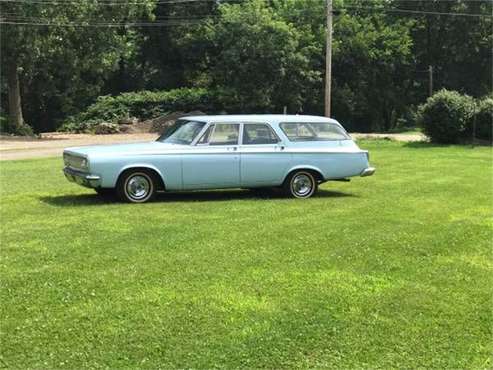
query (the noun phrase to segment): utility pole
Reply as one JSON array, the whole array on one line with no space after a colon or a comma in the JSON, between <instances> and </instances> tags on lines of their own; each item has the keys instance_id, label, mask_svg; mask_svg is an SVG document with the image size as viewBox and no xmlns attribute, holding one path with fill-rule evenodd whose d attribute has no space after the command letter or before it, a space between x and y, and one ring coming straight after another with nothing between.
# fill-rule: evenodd
<instances>
[{"instance_id":1,"label":"utility pole","mask_svg":"<svg viewBox=\"0 0 493 370\"><path fill-rule=\"evenodd\" d=\"M433 94L433 66L431 65L430 64L428 69L429 77L429 96L431 97Z\"/></svg>"},{"instance_id":2,"label":"utility pole","mask_svg":"<svg viewBox=\"0 0 493 370\"><path fill-rule=\"evenodd\" d=\"M332 0L326 0L326 16L327 20L326 33L326 52L325 91L325 116L330 118L331 112L331 74L332 70L331 66L332 54L332 18L333 14L332 9Z\"/></svg>"}]
</instances>

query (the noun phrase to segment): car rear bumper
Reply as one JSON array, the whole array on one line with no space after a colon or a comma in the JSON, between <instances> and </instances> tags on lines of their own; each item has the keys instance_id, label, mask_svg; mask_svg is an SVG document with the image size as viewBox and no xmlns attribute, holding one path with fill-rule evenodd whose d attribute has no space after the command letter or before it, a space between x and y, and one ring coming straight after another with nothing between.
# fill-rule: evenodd
<instances>
[{"instance_id":1,"label":"car rear bumper","mask_svg":"<svg viewBox=\"0 0 493 370\"><path fill-rule=\"evenodd\" d=\"M372 167L368 167L361 172L360 176L363 177L370 176L374 174L376 170L376 168Z\"/></svg>"},{"instance_id":2,"label":"car rear bumper","mask_svg":"<svg viewBox=\"0 0 493 370\"><path fill-rule=\"evenodd\" d=\"M80 185L91 188L96 188L101 186L101 180L100 176L95 175L88 173L82 172L66 166L63 170L65 176L69 181L74 182Z\"/></svg>"}]
</instances>

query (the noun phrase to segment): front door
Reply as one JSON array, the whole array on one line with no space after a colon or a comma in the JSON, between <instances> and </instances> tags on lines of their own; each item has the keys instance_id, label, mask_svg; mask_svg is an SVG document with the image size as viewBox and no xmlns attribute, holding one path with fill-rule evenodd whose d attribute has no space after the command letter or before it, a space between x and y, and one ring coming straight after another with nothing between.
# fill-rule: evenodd
<instances>
[{"instance_id":1,"label":"front door","mask_svg":"<svg viewBox=\"0 0 493 370\"><path fill-rule=\"evenodd\" d=\"M182 159L183 179L183 185L184 189L227 188L240 187L240 157L238 149L238 145L240 124L234 123L217 123L210 126L196 144L190 154L184 154Z\"/></svg>"}]
</instances>

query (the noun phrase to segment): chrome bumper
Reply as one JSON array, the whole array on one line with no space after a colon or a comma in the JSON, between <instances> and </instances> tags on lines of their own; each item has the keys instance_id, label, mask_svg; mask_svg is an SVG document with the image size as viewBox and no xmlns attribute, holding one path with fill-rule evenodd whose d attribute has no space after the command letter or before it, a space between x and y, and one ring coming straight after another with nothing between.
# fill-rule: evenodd
<instances>
[{"instance_id":1,"label":"chrome bumper","mask_svg":"<svg viewBox=\"0 0 493 370\"><path fill-rule=\"evenodd\" d=\"M96 188L101 186L101 180L100 176L94 175L87 173L79 171L69 167L65 167L63 170L65 176L69 181L74 182L80 185L91 188Z\"/></svg>"},{"instance_id":2,"label":"chrome bumper","mask_svg":"<svg viewBox=\"0 0 493 370\"><path fill-rule=\"evenodd\" d=\"M372 167L368 167L361 172L360 176L363 177L370 176L374 174L376 170L376 168Z\"/></svg>"}]
</instances>

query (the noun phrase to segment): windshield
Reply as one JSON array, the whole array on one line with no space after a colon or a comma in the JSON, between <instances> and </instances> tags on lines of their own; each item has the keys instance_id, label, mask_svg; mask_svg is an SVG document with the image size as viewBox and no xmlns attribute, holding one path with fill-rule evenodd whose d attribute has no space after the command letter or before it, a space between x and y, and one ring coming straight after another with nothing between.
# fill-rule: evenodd
<instances>
[{"instance_id":1,"label":"windshield","mask_svg":"<svg viewBox=\"0 0 493 370\"><path fill-rule=\"evenodd\" d=\"M194 139L200 132L205 125L204 122L189 121L183 120L179 120L163 133L157 140L164 143L170 143L187 145L191 144Z\"/></svg>"}]
</instances>

